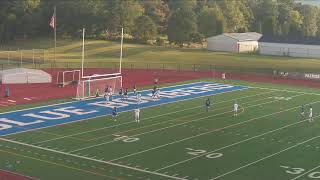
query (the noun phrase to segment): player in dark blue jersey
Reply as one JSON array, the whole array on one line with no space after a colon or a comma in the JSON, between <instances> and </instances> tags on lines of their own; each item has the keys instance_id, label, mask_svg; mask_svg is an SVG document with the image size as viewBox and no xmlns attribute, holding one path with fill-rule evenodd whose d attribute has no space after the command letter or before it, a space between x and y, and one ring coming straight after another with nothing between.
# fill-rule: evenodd
<instances>
[{"instance_id":1,"label":"player in dark blue jersey","mask_svg":"<svg viewBox=\"0 0 320 180\"><path fill-rule=\"evenodd\" d=\"M126 89L125 88L124 93L123 95L125 99L128 99L128 89Z\"/></svg>"},{"instance_id":2,"label":"player in dark blue jersey","mask_svg":"<svg viewBox=\"0 0 320 180\"><path fill-rule=\"evenodd\" d=\"M206 112L208 112L211 105L211 102L209 98L207 98L207 101L206 99L205 104Z\"/></svg>"},{"instance_id":3,"label":"player in dark blue jersey","mask_svg":"<svg viewBox=\"0 0 320 180\"><path fill-rule=\"evenodd\" d=\"M115 122L116 120L117 115L118 117L117 107L114 107L112 113L112 117Z\"/></svg>"},{"instance_id":4,"label":"player in dark blue jersey","mask_svg":"<svg viewBox=\"0 0 320 180\"><path fill-rule=\"evenodd\" d=\"M119 95L121 99L122 101L123 99L123 89L121 87L119 91Z\"/></svg>"}]
</instances>

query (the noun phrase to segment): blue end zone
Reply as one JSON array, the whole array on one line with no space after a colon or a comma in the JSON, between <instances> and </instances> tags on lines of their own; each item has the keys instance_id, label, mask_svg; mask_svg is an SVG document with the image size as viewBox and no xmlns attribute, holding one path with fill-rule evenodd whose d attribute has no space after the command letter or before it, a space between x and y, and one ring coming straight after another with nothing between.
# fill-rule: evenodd
<instances>
[{"instance_id":1,"label":"blue end zone","mask_svg":"<svg viewBox=\"0 0 320 180\"><path fill-rule=\"evenodd\" d=\"M141 91L142 98L139 106L136 97L129 93L129 98L123 101L118 97L113 98L112 102L106 103L104 98L98 98L82 101L77 101L66 103L40 107L36 108L4 113L0 114L0 136L2 136L47 127L93 118L110 115L114 106L118 107L118 112L131 111L138 107L143 108L181 101L188 100L200 97L235 91L246 89L248 87L240 86L236 86L216 83L201 82L162 88L161 87L160 99L151 99L151 90Z\"/></svg>"}]
</instances>

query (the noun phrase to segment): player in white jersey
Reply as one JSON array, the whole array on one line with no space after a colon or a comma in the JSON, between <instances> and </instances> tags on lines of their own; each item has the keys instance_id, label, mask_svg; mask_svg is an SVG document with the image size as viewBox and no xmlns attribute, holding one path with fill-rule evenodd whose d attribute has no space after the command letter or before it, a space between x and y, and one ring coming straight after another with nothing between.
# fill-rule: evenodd
<instances>
[{"instance_id":1,"label":"player in white jersey","mask_svg":"<svg viewBox=\"0 0 320 180\"><path fill-rule=\"evenodd\" d=\"M160 88L156 89L155 94L155 98L160 99L160 89L158 89Z\"/></svg>"},{"instance_id":2,"label":"player in white jersey","mask_svg":"<svg viewBox=\"0 0 320 180\"><path fill-rule=\"evenodd\" d=\"M313 110L312 106L310 106L309 111L309 122L313 122L314 121L313 116Z\"/></svg>"},{"instance_id":3,"label":"player in white jersey","mask_svg":"<svg viewBox=\"0 0 320 180\"><path fill-rule=\"evenodd\" d=\"M138 108L134 110L134 114L135 120L138 124L140 121L140 109Z\"/></svg>"},{"instance_id":4,"label":"player in white jersey","mask_svg":"<svg viewBox=\"0 0 320 180\"><path fill-rule=\"evenodd\" d=\"M141 102L141 93L139 91L137 94L137 104L139 105Z\"/></svg>"},{"instance_id":5,"label":"player in white jersey","mask_svg":"<svg viewBox=\"0 0 320 180\"><path fill-rule=\"evenodd\" d=\"M239 106L235 100L233 107L234 117L238 116L238 108Z\"/></svg>"}]
</instances>

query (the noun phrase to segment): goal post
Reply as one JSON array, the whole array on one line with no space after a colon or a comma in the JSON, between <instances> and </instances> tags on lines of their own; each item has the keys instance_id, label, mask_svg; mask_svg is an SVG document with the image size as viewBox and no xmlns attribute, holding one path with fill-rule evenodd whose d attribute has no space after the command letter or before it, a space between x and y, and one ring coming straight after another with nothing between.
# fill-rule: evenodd
<instances>
[{"instance_id":1,"label":"goal post","mask_svg":"<svg viewBox=\"0 0 320 180\"><path fill-rule=\"evenodd\" d=\"M69 70L67 71L59 71L57 75L57 85L63 87L66 85L71 84L75 84L81 80L81 74L80 70Z\"/></svg>"},{"instance_id":2,"label":"goal post","mask_svg":"<svg viewBox=\"0 0 320 180\"><path fill-rule=\"evenodd\" d=\"M95 97L98 95L99 96L103 96L104 94L104 92L107 86L112 88L112 93L117 93L122 86L122 76L113 76L109 77L103 77L105 78L97 77L89 77L88 79L79 81L77 88L76 99L79 100Z\"/></svg>"}]
</instances>

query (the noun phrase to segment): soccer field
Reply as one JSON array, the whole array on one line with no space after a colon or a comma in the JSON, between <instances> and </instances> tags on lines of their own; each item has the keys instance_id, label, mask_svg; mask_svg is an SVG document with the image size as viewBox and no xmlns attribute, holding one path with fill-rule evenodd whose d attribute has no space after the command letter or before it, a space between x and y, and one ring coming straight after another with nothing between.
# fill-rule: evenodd
<instances>
[{"instance_id":1,"label":"soccer field","mask_svg":"<svg viewBox=\"0 0 320 180\"><path fill-rule=\"evenodd\" d=\"M51 180L64 179L91 180L114 179L182 179L261 180L279 179L283 180L296 179L320 179L320 124L318 120L320 105L320 95L316 90L260 84L251 84L243 82L223 81L223 87L232 89L221 92L215 91L190 97L185 94L176 99L162 100L158 103L148 102L141 108L141 123L134 122L132 108L124 108L115 122L109 115L94 114L95 118L90 116L84 120L80 119L71 119L69 123L49 124L24 132L16 131L7 133L16 133L0 137L0 164L2 168L40 179ZM300 118L300 107L303 103L307 113L310 105L313 107L315 121L310 123L307 118ZM213 105L207 113L204 108L204 101L208 96L213 100ZM236 100L239 105L239 117L233 117L233 104ZM87 108L82 103L78 107ZM49 108L53 106L40 107L38 108ZM18 114L25 111L12 112ZM178 87L189 86L185 84Z\"/></svg>"}]
</instances>

